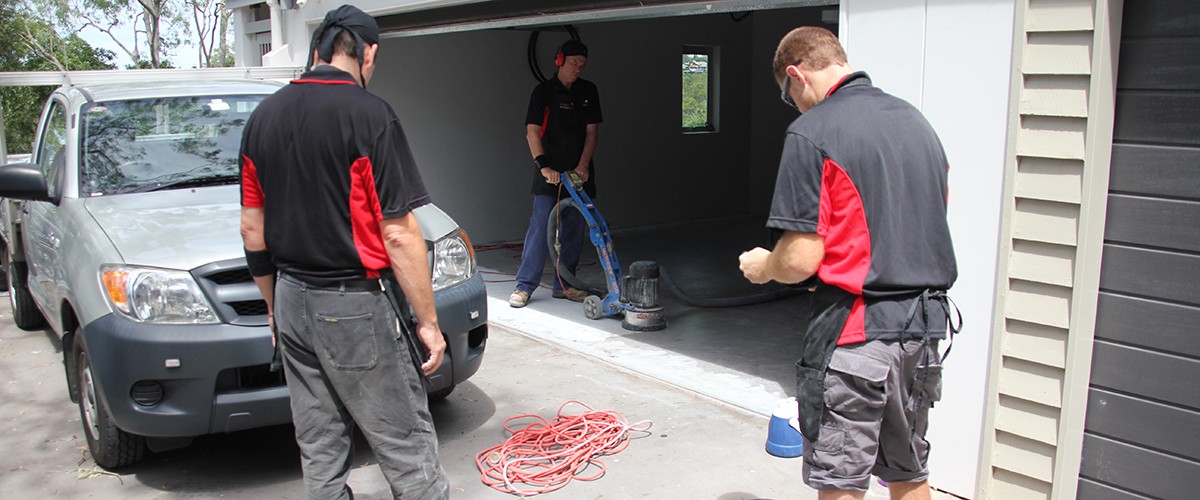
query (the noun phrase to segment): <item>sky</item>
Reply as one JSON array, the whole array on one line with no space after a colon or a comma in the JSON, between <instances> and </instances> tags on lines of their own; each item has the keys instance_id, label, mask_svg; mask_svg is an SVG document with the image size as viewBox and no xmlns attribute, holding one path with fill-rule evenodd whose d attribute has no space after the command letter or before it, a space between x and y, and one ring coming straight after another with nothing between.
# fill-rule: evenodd
<instances>
[{"instance_id":1,"label":"sky","mask_svg":"<svg viewBox=\"0 0 1200 500\"><path fill-rule=\"evenodd\" d=\"M112 50L116 56L114 62L118 68L124 68L133 62L128 55L107 35L95 28L87 27L79 35L92 46ZM177 48L170 59L174 66L180 68L194 68L198 66L199 51L195 41L191 40L184 40L184 44ZM133 40L132 27L125 27L123 33L118 34L123 43L129 43ZM148 57L143 48L143 57Z\"/></svg>"}]
</instances>

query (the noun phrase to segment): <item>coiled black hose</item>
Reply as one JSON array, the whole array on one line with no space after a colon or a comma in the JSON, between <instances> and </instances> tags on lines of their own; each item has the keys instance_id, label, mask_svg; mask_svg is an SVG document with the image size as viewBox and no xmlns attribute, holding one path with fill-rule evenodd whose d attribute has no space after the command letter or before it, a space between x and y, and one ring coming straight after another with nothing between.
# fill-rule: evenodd
<instances>
[{"instance_id":1,"label":"coiled black hose","mask_svg":"<svg viewBox=\"0 0 1200 500\"><path fill-rule=\"evenodd\" d=\"M796 296L808 292L805 288L787 287L765 292L747 295L730 297L699 297L689 294L677 285L661 262L658 266L662 280L676 297L688 305L700 308L738 307L759 304ZM603 297L608 293L607 287L597 287L579 278L564 265L559 258L559 252L556 247L561 211L573 209L579 211L582 219L582 211L573 198L563 198L555 207L548 217L546 235L549 254L560 276L572 287ZM597 256L602 260L599 249L597 249Z\"/></svg>"},{"instance_id":2,"label":"coiled black hose","mask_svg":"<svg viewBox=\"0 0 1200 500\"><path fill-rule=\"evenodd\" d=\"M527 45L527 59L530 70L539 83L547 81L548 77L543 74L537 59L537 45L538 39L542 30L538 29L531 32ZM563 27L567 32L572 40L580 41L579 35L576 29L571 25L564 25Z\"/></svg>"}]
</instances>

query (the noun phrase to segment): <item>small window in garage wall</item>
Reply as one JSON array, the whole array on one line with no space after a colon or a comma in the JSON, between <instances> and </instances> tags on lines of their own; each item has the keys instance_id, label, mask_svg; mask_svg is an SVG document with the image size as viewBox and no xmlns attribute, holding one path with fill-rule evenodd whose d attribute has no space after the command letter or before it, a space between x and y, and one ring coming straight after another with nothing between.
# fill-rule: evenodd
<instances>
[{"instance_id":1,"label":"small window in garage wall","mask_svg":"<svg viewBox=\"0 0 1200 500\"><path fill-rule=\"evenodd\" d=\"M716 47L706 46L684 46L682 50L682 64L681 68L682 90L681 108L682 112L682 132L713 132L717 129L716 116L717 96L715 82L716 66L718 62Z\"/></svg>"}]
</instances>

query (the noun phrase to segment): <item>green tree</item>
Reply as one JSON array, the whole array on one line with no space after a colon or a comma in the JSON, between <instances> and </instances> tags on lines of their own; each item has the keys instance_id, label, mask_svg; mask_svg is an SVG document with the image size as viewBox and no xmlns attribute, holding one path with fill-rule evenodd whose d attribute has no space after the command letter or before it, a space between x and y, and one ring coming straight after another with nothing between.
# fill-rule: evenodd
<instances>
[{"instance_id":1,"label":"green tree","mask_svg":"<svg viewBox=\"0 0 1200 500\"><path fill-rule=\"evenodd\" d=\"M39 21L23 9L23 4L0 3L0 71L49 71L103 69L113 69L114 52L93 47L76 35L60 37L49 24ZM29 153L43 104L54 87L0 87L0 104L3 108L6 144L11 153Z\"/></svg>"},{"instance_id":2,"label":"green tree","mask_svg":"<svg viewBox=\"0 0 1200 500\"><path fill-rule=\"evenodd\" d=\"M36 12L45 14L43 20L56 27L61 35L74 34L88 28L95 29L108 36L132 62L130 68L158 68L171 67L168 58L190 33L191 25L187 19L189 6L185 0L24 0L37 6Z\"/></svg>"},{"instance_id":3,"label":"green tree","mask_svg":"<svg viewBox=\"0 0 1200 500\"><path fill-rule=\"evenodd\" d=\"M709 99L708 78L707 72L697 73L691 73L683 72L682 77L682 128L689 128L705 127L708 123L708 103Z\"/></svg>"},{"instance_id":4,"label":"green tree","mask_svg":"<svg viewBox=\"0 0 1200 500\"><path fill-rule=\"evenodd\" d=\"M231 27L229 23L229 10L225 8L225 0L183 0L190 10L195 36L194 41L198 42L199 67L229 67L234 65L234 58L227 41L231 34Z\"/></svg>"}]
</instances>

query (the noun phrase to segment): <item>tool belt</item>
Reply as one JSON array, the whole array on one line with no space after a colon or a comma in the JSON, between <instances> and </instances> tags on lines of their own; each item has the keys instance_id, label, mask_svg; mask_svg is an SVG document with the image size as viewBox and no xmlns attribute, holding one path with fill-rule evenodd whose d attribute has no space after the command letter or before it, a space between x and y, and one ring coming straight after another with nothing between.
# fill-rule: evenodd
<instances>
[{"instance_id":1,"label":"tool belt","mask_svg":"<svg viewBox=\"0 0 1200 500\"><path fill-rule=\"evenodd\" d=\"M824 397L825 388L824 381L827 369L840 336L857 296L839 288L821 283L812 296L812 309L813 313L803 340L801 357L797 362L797 399L801 434L809 441L816 442L818 438L825 406Z\"/></svg>"},{"instance_id":2,"label":"tool belt","mask_svg":"<svg viewBox=\"0 0 1200 500\"><path fill-rule=\"evenodd\" d=\"M805 438L813 442L817 441L825 408L824 392L826 372L853 305L858 296L837 287L820 283L812 296L811 309L813 313L803 340L801 357L797 362L797 399L801 431ZM908 318L898 342L903 349L907 328L920 313L924 320L923 343L930 339L930 307L941 307L945 313L948 324L947 333L950 338L961 330L962 320L961 314L949 299L944 291L924 290L915 296L908 313ZM957 323L950 314L952 306L957 315Z\"/></svg>"}]
</instances>

